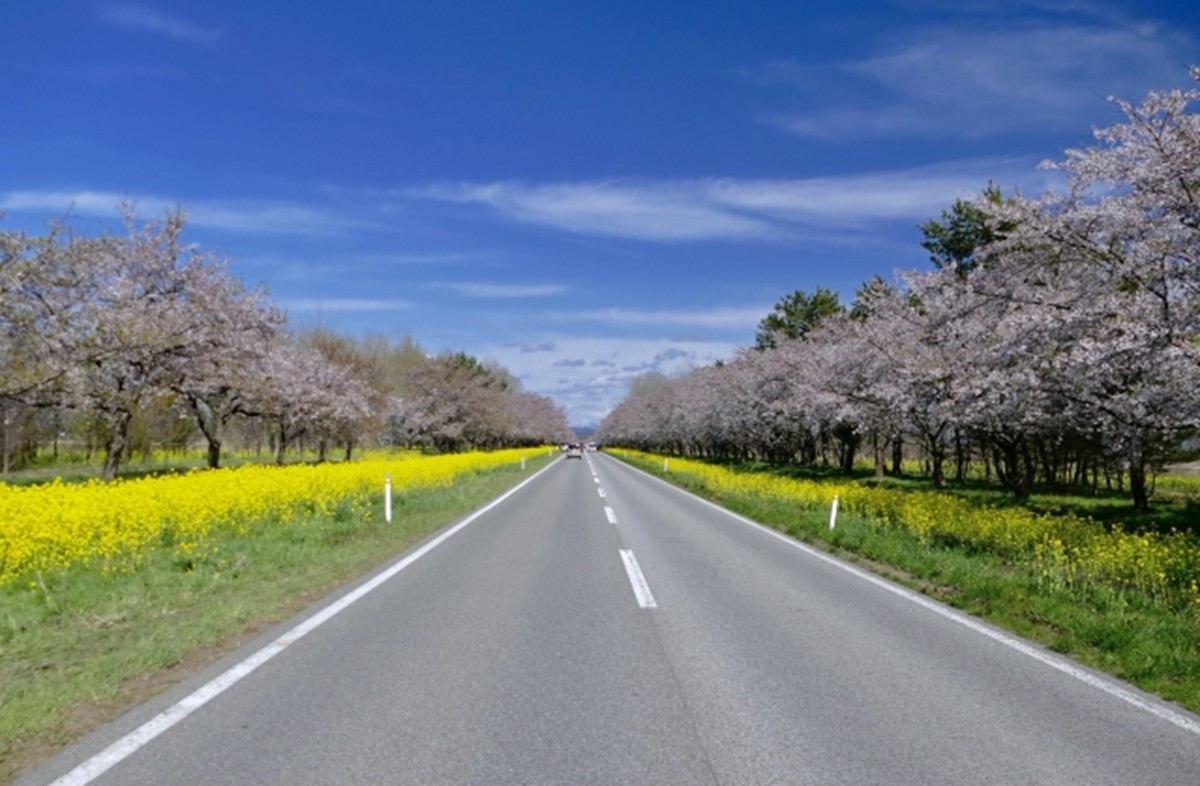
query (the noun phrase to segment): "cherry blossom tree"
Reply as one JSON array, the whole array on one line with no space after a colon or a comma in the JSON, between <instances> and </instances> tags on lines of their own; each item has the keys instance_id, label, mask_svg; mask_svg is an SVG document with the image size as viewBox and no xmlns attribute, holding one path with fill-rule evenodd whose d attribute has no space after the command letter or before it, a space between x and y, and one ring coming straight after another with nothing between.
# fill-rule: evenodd
<instances>
[{"instance_id":1,"label":"cherry blossom tree","mask_svg":"<svg viewBox=\"0 0 1200 786\"><path fill-rule=\"evenodd\" d=\"M1068 151L1065 161L1050 165L1069 174L1070 193L1033 200L1017 199L996 214L1014 228L1006 239L987 248L988 259L1018 260L1041 276L1032 277L1060 301L1053 306L1056 349L1050 369L1063 401L1079 423L1101 431L1105 441L1125 455L1135 507L1148 506L1147 468L1200 422L1197 370L1200 363L1200 116L1186 111L1200 96L1200 90L1153 92L1139 105L1114 100L1128 121L1096 132L1096 146ZM1192 69L1192 77L1200 82L1200 69Z\"/></svg>"},{"instance_id":2,"label":"cherry blossom tree","mask_svg":"<svg viewBox=\"0 0 1200 786\"><path fill-rule=\"evenodd\" d=\"M98 243L73 235L64 224L51 223L49 235L34 238L23 233L0 232L0 358L5 370L0 386L0 397L37 407L57 406L63 398L71 363L68 350L74 339L73 326L82 303L77 298L89 269L88 262Z\"/></svg>"},{"instance_id":3,"label":"cherry blossom tree","mask_svg":"<svg viewBox=\"0 0 1200 786\"><path fill-rule=\"evenodd\" d=\"M113 479L127 446L130 424L140 406L186 379L196 379L213 366L212 352L228 342L227 324L222 324L225 304L214 300L232 289L223 265L208 254L181 243L186 214L181 210L169 211L162 220L138 224L131 206L122 206L125 235L106 233L98 239L75 239L68 245L70 272L57 283L58 294L72 304L65 312L57 312L55 330L66 367L65 403L97 414L106 432L104 479Z\"/></svg>"},{"instance_id":4,"label":"cherry blossom tree","mask_svg":"<svg viewBox=\"0 0 1200 786\"><path fill-rule=\"evenodd\" d=\"M518 380L502 367L484 363L462 351L428 357L406 368L393 387L387 421L392 443L418 445L445 452L467 449L481 449L560 442L570 436L565 414L548 398L523 391Z\"/></svg>"},{"instance_id":5,"label":"cherry blossom tree","mask_svg":"<svg viewBox=\"0 0 1200 786\"><path fill-rule=\"evenodd\" d=\"M1114 101L1127 121L1097 132L1095 146L1068 151L1064 161L1050 165L1068 174L1069 193L1003 198L992 185L975 201L960 200L938 220L921 226L937 271L902 275L896 288L875 280L865 285L846 319L837 308L815 320L803 317L812 298L799 291L781 301L771 319L760 325L756 351L743 352L727 363L632 392L601 425L607 440L694 451L742 452L776 461L811 461L833 438L847 467L859 439L871 440L879 472L884 443L916 436L936 484L944 482L944 463L953 448L959 475L973 452L1018 496L1027 495L1038 478L1051 484L1068 475L1077 482L1117 459L1128 474L1133 504L1142 509L1149 502L1148 475L1183 439L1200 429L1200 116L1188 110L1200 95L1195 89L1150 94L1141 104ZM797 331L784 331L790 313Z\"/></svg>"},{"instance_id":6,"label":"cherry blossom tree","mask_svg":"<svg viewBox=\"0 0 1200 786\"><path fill-rule=\"evenodd\" d=\"M203 349L173 364L173 376L168 385L186 404L207 444L207 462L210 469L219 467L224 434L231 421L238 417L255 415L247 394L255 385L255 377L263 374L263 365L269 345L283 329L284 315L270 303L264 290L248 290L225 270L226 262L222 261L201 280L189 299L189 306L208 316L191 336Z\"/></svg>"}]
</instances>

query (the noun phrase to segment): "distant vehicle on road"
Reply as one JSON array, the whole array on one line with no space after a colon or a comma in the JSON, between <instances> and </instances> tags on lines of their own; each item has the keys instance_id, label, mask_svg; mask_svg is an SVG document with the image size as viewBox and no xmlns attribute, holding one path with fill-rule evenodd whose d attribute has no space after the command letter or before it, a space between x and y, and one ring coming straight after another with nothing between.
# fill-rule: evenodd
<instances>
[{"instance_id":1,"label":"distant vehicle on road","mask_svg":"<svg viewBox=\"0 0 1200 786\"><path fill-rule=\"evenodd\" d=\"M581 445L577 443L571 443L566 446L565 454L566 452L566 458L577 458L582 459L583 455L583 449Z\"/></svg>"}]
</instances>

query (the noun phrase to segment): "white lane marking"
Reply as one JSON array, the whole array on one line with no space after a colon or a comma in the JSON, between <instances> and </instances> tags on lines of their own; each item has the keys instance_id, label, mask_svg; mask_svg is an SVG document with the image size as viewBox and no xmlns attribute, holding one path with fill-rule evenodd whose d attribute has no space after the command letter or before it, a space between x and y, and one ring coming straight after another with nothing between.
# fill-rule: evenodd
<instances>
[{"instance_id":1,"label":"white lane marking","mask_svg":"<svg viewBox=\"0 0 1200 786\"><path fill-rule=\"evenodd\" d=\"M644 576L631 550L619 550L620 555L623 562L635 596L641 608L658 608L656 603Z\"/></svg>"},{"instance_id":2,"label":"white lane marking","mask_svg":"<svg viewBox=\"0 0 1200 786\"><path fill-rule=\"evenodd\" d=\"M53 782L52 786L84 786L131 755L280 653L285 649L414 563L554 466L550 464L438 536L372 579L284 633L269 644L227 670L175 704Z\"/></svg>"},{"instance_id":3,"label":"white lane marking","mask_svg":"<svg viewBox=\"0 0 1200 786\"><path fill-rule=\"evenodd\" d=\"M647 473L641 474L687 496L741 523L754 528L786 544L887 591L910 601L1047 666L1186 731L1200 735L1200 721L1168 706L1148 699L1112 679L1090 672L1072 661L1049 653L972 617L851 565L761 524L683 490Z\"/></svg>"},{"instance_id":4,"label":"white lane marking","mask_svg":"<svg viewBox=\"0 0 1200 786\"><path fill-rule=\"evenodd\" d=\"M597 489L599 497L603 499L604 498L606 498L606 494L605 489L601 487Z\"/></svg>"},{"instance_id":5,"label":"white lane marking","mask_svg":"<svg viewBox=\"0 0 1200 786\"><path fill-rule=\"evenodd\" d=\"M617 524L617 519L615 513L612 507L608 506L604 506L604 511L607 519L610 524Z\"/></svg>"},{"instance_id":6,"label":"white lane marking","mask_svg":"<svg viewBox=\"0 0 1200 786\"><path fill-rule=\"evenodd\" d=\"M594 483L598 484L601 482L599 478L597 477L593 477Z\"/></svg>"}]
</instances>

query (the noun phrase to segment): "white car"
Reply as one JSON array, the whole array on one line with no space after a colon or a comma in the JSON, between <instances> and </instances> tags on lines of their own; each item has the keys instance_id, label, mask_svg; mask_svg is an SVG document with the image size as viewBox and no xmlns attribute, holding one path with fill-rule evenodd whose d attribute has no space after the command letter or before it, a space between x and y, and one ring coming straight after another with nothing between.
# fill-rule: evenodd
<instances>
[{"instance_id":1,"label":"white car","mask_svg":"<svg viewBox=\"0 0 1200 786\"><path fill-rule=\"evenodd\" d=\"M567 459L574 458L582 459L583 455L583 449L578 443L572 443L567 446L565 451Z\"/></svg>"}]
</instances>

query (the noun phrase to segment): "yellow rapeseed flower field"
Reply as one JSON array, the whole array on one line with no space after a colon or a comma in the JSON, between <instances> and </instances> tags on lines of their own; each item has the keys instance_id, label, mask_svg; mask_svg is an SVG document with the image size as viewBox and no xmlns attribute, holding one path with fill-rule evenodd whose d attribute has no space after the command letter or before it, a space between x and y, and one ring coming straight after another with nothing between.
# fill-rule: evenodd
<instances>
[{"instance_id":1,"label":"yellow rapeseed flower field","mask_svg":"<svg viewBox=\"0 0 1200 786\"><path fill-rule=\"evenodd\" d=\"M372 454L356 462L278 467L255 466L218 470L198 470L183 474L103 483L66 484L59 481L24 487L0 485L0 585L29 579L39 574L84 565L103 571L125 571L136 567L152 549L167 546L186 556L203 550L218 531L241 531L271 523L286 523L301 513L329 514L346 501L375 494L382 500L384 477L390 474L394 495L415 489L449 486L460 475L518 462L529 450L506 450L425 457L412 454ZM355 506L356 514L366 520L372 515L370 505Z\"/></svg>"},{"instance_id":2,"label":"yellow rapeseed flower field","mask_svg":"<svg viewBox=\"0 0 1200 786\"><path fill-rule=\"evenodd\" d=\"M1116 527L1110 531L1093 521L1073 515L1041 515L1022 508L997 508L981 506L948 494L904 491L856 484L803 481L763 473L737 472L698 461L627 451L658 466L668 461L671 474L689 474L717 493L780 500L804 509L829 509L835 494L841 510L851 512L882 526L892 526L906 530L922 540L986 550L1011 560L1031 562L1041 581L1068 586L1086 581L1120 589L1140 592L1169 603L1200 607L1200 539L1184 533L1130 533Z\"/></svg>"}]
</instances>

